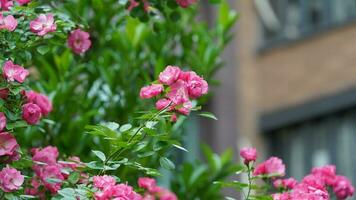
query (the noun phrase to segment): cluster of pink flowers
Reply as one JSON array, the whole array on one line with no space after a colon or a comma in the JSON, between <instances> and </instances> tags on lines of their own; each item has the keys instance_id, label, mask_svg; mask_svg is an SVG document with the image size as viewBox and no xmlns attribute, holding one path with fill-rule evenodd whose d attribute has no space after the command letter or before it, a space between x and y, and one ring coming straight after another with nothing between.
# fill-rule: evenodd
<instances>
[{"instance_id":1,"label":"cluster of pink flowers","mask_svg":"<svg viewBox=\"0 0 356 200\"><path fill-rule=\"evenodd\" d=\"M31 21L29 25L30 31L39 36L43 36L49 33L56 31L57 28L53 14L50 13L46 14L41 14L35 19ZM70 33L67 43L74 53L81 54L85 52L90 48L91 44L89 37L91 36L87 32L77 29ZM10 9L14 5L13 1L7 0L0 0L0 30L7 30L11 32L15 30L18 24L17 19L12 15L3 16L1 9L6 11ZM28 3L32 0L16 0L19 5L23 5Z\"/></svg>"},{"instance_id":2,"label":"cluster of pink flowers","mask_svg":"<svg viewBox=\"0 0 356 200\"><path fill-rule=\"evenodd\" d=\"M0 0L0 10L3 10L8 11L12 6L13 8L14 2L13 0L12 0ZM16 1L19 5L23 5L28 3L32 0L16 0Z\"/></svg>"},{"instance_id":3,"label":"cluster of pink flowers","mask_svg":"<svg viewBox=\"0 0 356 200\"><path fill-rule=\"evenodd\" d=\"M68 178L68 174L74 171L78 171L83 165L78 157L70 157L67 162L59 161L57 160L59 155L58 149L56 147L48 146L42 149L36 148L31 150L32 155L32 160L34 163L32 167L33 171L35 172L35 176L32 178L31 183L32 188L26 188L26 194L36 196L44 200L46 190L55 195L61 188L62 182ZM82 180L86 179L86 175L82 173ZM51 179L56 181L51 183Z\"/></svg>"},{"instance_id":4,"label":"cluster of pink flowers","mask_svg":"<svg viewBox=\"0 0 356 200\"><path fill-rule=\"evenodd\" d=\"M299 184L295 179L291 178L282 180L276 180L273 185L278 188L283 188L285 189L283 193L278 193L273 195L273 200L295 200L299 199L314 200L329 200L330 197L328 192L328 188L332 189L338 200L342 200L347 198L353 196L354 192L354 188L350 181L346 177L342 176L336 174L336 167L332 165L322 166L324 167L313 168L310 174L304 177Z\"/></svg>"},{"instance_id":5,"label":"cluster of pink flowers","mask_svg":"<svg viewBox=\"0 0 356 200\"><path fill-rule=\"evenodd\" d=\"M48 115L52 110L52 104L48 97L42 94L32 91L24 91L24 94L26 98L26 104L24 104L22 108L23 112L22 116L25 121L29 124L34 125L32 124L37 124L41 117L44 116Z\"/></svg>"},{"instance_id":6,"label":"cluster of pink flowers","mask_svg":"<svg viewBox=\"0 0 356 200\"><path fill-rule=\"evenodd\" d=\"M146 177L141 177L143 178L139 178L138 182L138 186L143 189L145 189L145 193L142 200L157 200L155 199L164 200L177 200L177 198L175 194L168 190L163 188L156 185L156 183L155 179L150 178Z\"/></svg>"},{"instance_id":7,"label":"cluster of pink flowers","mask_svg":"<svg viewBox=\"0 0 356 200\"><path fill-rule=\"evenodd\" d=\"M136 193L132 187L126 184L117 184L115 178L111 176L105 175L103 176L94 176L93 179L93 183L94 187L99 190L95 193L95 199L98 200L123 199L121 200L142 200L142 198L140 194Z\"/></svg>"},{"instance_id":8,"label":"cluster of pink flowers","mask_svg":"<svg viewBox=\"0 0 356 200\"><path fill-rule=\"evenodd\" d=\"M102 176L93 176L93 185L98 191L94 195L96 200L108 200L112 199L133 200L157 200L155 199L164 200L177 200L176 195L168 190L160 187L156 185L156 181L154 179L145 177L143 178L139 178L138 183L139 187L145 190L143 196L138 193L134 191L133 187L126 184L120 183L122 184L117 184L116 180L113 176L104 175Z\"/></svg>"},{"instance_id":9,"label":"cluster of pink flowers","mask_svg":"<svg viewBox=\"0 0 356 200\"><path fill-rule=\"evenodd\" d=\"M189 115L192 108L192 103L190 99L195 99L207 93L208 91L208 84L202 77L198 76L195 72L191 71L182 71L179 67L173 66L167 66L165 70L160 73L159 76L158 83L154 83L148 86L141 88L140 95L141 99L147 99L155 97L161 95L159 100L156 103L156 109L159 110L167 109L184 115ZM175 121L177 117L175 113L172 116L172 121ZM165 89L166 86L169 89Z\"/></svg>"},{"instance_id":10,"label":"cluster of pink flowers","mask_svg":"<svg viewBox=\"0 0 356 200\"><path fill-rule=\"evenodd\" d=\"M52 110L52 104L50 100L45 95L32 91L23 91L23 95L27 98L25 98L26 103L22 107L22 117L28 124L32 125L38 123L41 117L49 114ZM23 67L15 64L11 61L6 61L3 66L2 72L3 78L9 82L13 82L15 81L19 83L23 83L26 79L30 72ZM1 90L2 92L2 99L6 99L8 96L8 90L5 88ZM6 125L6 121L2 120L0 124L0 127Z\"/></svg>"},{"instance_id":11,"label":"cluster of pink flowers","mask_svg":"<svg viewBox=\"0 0 356 200\"><path fill-rule=\"evenodd\" d=\"M253 174L255 176L260 176L272 180L273 186L281 192L272 194L273 200L329 200L330 198L328 191L329 188L332 189L338 200L343 200L354 195L354 188L350 181L345 177L336 174L336 167L332 165L328 165L326 166L313 168L310 174L306 176L298 183L298 181L292 177L283 179L279 178L285 175L285 166L282 160L276 157L272 157L261 163L254 169ZM257 151L253 148L243 148L240 152L241 157L244 159L244 163L249 167L251 162L256 160L257 156Z\"/></svg>"}]
</instances>

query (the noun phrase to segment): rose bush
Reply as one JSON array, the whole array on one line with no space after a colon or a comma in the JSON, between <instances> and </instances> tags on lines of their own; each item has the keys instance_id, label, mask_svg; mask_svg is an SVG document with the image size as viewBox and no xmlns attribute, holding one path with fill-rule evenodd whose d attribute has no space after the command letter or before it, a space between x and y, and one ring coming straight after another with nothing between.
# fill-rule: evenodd
<instances>
[{"instance_id":1,"label":"rose bush","mask_svg":"<svg viewBox=\"0 0 356 200\"><path fill-rule=\"evenodd\" d=\"M203 145L203 151L208 162L184 163L179 167L171 160L189 151L181 145L182 137L178 133L185 119L194 111L199 112L209 90L208 83L213 73L221 64L219 56L229 39L229 30L236 19L236 13L230 11L225 1L219 7L219 25L208 32L202 23L193 24L189 31L186 26L196 15L195 0L163 1L159 0L97 1L76 0L69 2L57 2L22 0L0 0L0 61L1 67L0 90L0 199L86 199L107 200L112 199L133 200L222 199L221 187L225 185L249 188L246 199L258 198L277 199L329 199L328 189L332 189L338 199L344 199L353 195L355 189L346 177L336 175L334 166L316 168L299 183L294 178L280 179L286 173L282 159L272 157L254 168L253 164L258 157L254 148L245 148L239 154L245 159L242 167L232 161L232 153L228 150L219 156ZM260 196L253 182L257 177L269 182L279 191L272 194L264 190ZM249 184L223 182L236 171L248 173ZM168 180L166 169L175 176L174 180ZM216 119L212 114L205 112L200 116ZM104 2L112 6L104 10ZM173 66L168 63L175 63L184 67ZM167 180L170 184L160 184ZM256 195L250 192L256 189Z\"/></svg>"}]
</instances>

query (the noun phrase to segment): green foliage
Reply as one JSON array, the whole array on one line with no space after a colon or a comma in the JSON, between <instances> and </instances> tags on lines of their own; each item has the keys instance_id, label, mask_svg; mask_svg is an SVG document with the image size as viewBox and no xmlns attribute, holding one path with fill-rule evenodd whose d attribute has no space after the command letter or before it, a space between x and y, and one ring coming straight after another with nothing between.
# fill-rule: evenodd
<instances>
[{"instance_id":1,"label":"green foliage","mask_svg":"<svg viewBox=\"0 0 356 200\"><path fill-rule=\"evenodd\" d=\"M233 160L233 155L231 150L227 150L220 155L214 153L209 147L204 145L203 147L204 157L206 162L197 161L193 163L186 163L182 165L176 173L171 185L173 190L177 195L179 199L199 199L210 200L223 199L223 195L221 191L222 185L216 184L212 184L215 182L224 181L233 174L241 169L241 166L234 163Z\"/></svg>"}]
</instances>

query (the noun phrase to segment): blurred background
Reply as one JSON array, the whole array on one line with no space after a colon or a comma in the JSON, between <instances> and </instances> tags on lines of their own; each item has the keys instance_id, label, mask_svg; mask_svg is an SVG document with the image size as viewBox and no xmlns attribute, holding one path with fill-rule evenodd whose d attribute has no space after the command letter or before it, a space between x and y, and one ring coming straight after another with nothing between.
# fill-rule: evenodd
<instances>
[{"instance_id":1,"label":"blurred background","mask_svg":"<svg viewBox=\"0 0 356 200\"><path fill-rule=\"evenodd\" d=\"M273 155L283 158L287 166L287 174L300 179L310 171L311 167L329 164L336 165L339 173L351 177L356 184L356 159L354 147L356 143L356 37L356 0L231 0L230 4L239 12L240 18L234 29L234 39L230 44L226 51L223 59L226 64L218 73L216 77L220 82L220 86L213 89L213 98L209 103L209 110L215 113L220 120L214 122L205 120L189 124L196 127L196 132L217 151L221 152L228 147L233 147L237 156L238 148L245 146L256 146L260 153L260 160ZM203 18L214 19L214 9L203 2ZM194 146L198 136L190 135L188 141Z\"/></svg>"}]
</instances>

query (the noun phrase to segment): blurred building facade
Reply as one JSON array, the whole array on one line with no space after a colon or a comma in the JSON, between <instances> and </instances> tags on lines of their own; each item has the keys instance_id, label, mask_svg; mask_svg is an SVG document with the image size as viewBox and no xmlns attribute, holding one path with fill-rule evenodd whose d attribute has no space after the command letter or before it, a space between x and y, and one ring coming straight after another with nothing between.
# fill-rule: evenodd
<instances>
[{"instance_id":1,"label":"blurred building facade","mask_svg":"<svg viewBox=\"0 0 356 200\"><path fill-rule=\"evenodd\" d=\"M216 92L215 98L212 102L212 108L221 120L209 126L208 137L212 144L219 151L228 146L240 147L245 146L256 146L262 154L262 158L273 155L283 158L288 166L288 174L299 178L308 173L311 167L327 164L336 164L340 173L352 178L356 184L356 158L354 154L356 142L356 10L356 0L232 0L231 3L241 15L240 19L237 24L235 38L225 55L227 65L216 77L222 81L221 86Z\"/></svg>"}]
</instances>

